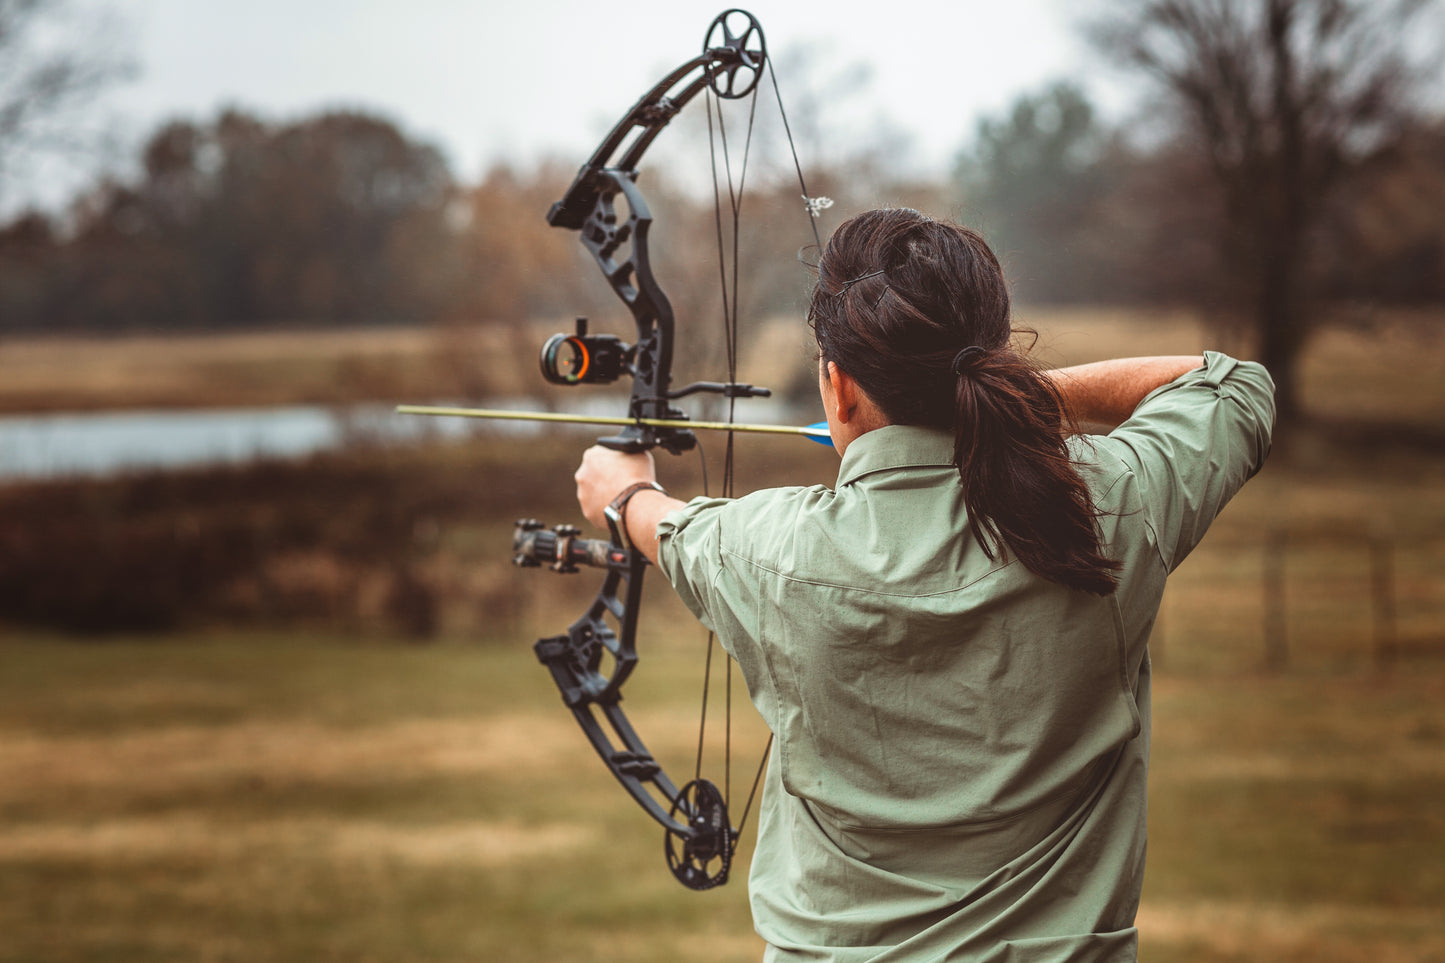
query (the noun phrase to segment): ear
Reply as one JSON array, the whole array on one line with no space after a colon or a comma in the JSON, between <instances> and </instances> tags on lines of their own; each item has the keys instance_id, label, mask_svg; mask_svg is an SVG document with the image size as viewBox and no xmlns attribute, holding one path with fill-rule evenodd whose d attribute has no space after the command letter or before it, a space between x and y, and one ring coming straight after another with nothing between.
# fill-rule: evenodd
<instances>
[{"instance_id":1,"label":"ear","mask_svg":"<svg viewBox=\"0 0 1445 963\"><path fill-rule=\"evenodd\" d=\"M835 362L827 362L828 379L837 405L836 418L840 424L846 424L854 418L857 412L859 397L859 389L855 380L840 369Z\"/></svg>"}]
</instances>

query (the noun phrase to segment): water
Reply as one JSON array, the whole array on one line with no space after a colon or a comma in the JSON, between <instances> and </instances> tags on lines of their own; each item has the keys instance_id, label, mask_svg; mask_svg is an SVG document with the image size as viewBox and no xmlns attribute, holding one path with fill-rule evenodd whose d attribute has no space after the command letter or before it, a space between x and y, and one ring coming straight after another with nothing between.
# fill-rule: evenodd
<instances>
[{"instance_id":1,"label":"water","mask_svg":"<svg viewBox=\"0 0 1445 963\"><path fill-rule=\"evenodd\" d=\"M428 437L455 438L484 433L529 436L544 430L571 430L585 436L612 432L596 426L544 426L532 423L398 415L387 405L363 405L338 408L319 406L190 410L145 410L0 417L0 479L100 476L126 471L244 462L266 457L298 457L356 442L395 443ZM789 415L776 401L751 400L738 419L778 423ZM619 399L592 397L570 406L569 410L593 414L616 414L622 405ZM510 399L481 402L477 407L537 409L536 399Z\"/></svg>"},{"instance_id":2,"label":"water","mask_svg":"<svg viewBox=\"0 0 1445 963\"><path fill-rule=\"evenodd\" d=\"M394 442L426 436L460 436L477 429L463 420L398 416L386 405L338 409L319 406L174 411L152 410L98 413L74 413L0 418L0 478L39 478L105 475L123 471L244 462L264 457L295 457L338 447L355 440Z\"/></svg>"}]
</instances>

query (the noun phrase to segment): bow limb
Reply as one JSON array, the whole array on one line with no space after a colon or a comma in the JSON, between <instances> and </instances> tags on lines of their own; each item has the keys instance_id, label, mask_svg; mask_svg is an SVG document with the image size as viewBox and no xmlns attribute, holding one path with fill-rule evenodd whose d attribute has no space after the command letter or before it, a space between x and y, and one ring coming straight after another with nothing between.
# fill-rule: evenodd
<instances>
[{"instance_id":1,"label":"bow limb","mask_svg":"<svg viewBox=\"0 0 1445 963\"><path fill-rule=\"evenodd\" d=\"M722 795L706 780L696 779L679 790L635 730L621 705L621 688L638 662L635 640L643 577L648 561L639 551L620 547L616 540L582 540L576 527L560 526L550 531L534 520L521 520L514 531L514 562L524 566L548 565L558 572L576 572L579 565L606 568L605 582L586 612L570 626L565 634L539 639L533 649L548 669L564 701L606 767L643 810L664 828L668 863L677 879L693 890L708 889L726 883L737 838Z\"/></svg>"}]
</instances>

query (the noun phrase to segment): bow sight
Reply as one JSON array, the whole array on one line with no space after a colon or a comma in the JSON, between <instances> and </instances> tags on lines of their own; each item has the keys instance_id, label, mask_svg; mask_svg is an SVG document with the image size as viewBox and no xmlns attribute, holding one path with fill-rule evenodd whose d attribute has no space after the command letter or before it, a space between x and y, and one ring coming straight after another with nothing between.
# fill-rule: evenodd
<instances>
[{"instance_id":1,"label":"bow sight","mask_svg":"<svg viewBox=\"0 0 1445 963\"><path fill-rule=\"evenodd\" d=\"M572 385L581 383L610 384L619 378L635 353L631 347L614 335L588 335L586 317L577 317L575 335L555 334L548 338L541 349L540 365L543 378L553 384Z\"/></svg>"},{"instance_id":2,"label":"bow sight","mask_svg":"<svg viewBox=\"0 0 1445 963\"><path fill-rule=\"evenodd\" d=\"M635 374L634 363L638 348L624 342L617 336L606 334L588 335L588 318L578 316L574 335L554 334L545 341L540 353L540 368L545 380L558 385L595 384L610 384L626 373ZM716 393L728 398L749 397L771 397L770 389L744 383L699 381L666 392L663 397L669 400L696 393Z\"/></svg>"}]
</instances>

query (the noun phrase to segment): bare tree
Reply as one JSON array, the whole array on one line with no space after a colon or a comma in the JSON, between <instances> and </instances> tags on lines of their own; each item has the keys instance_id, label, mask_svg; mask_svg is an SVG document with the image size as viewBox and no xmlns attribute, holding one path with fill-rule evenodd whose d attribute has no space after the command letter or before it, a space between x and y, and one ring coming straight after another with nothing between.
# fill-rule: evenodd
<instances>
[{"instance_id":1,"label":"bare tree","mask_svg":"<svg viewBox=\"0 0 1445 963\"><path fill-rule=\"evenodd\" d=\"M1179 136L1204 159L1221 201L1220 260L1239 315L1255 336L1260 358L1270 369L1278 384L1281 419L1298 415L1297 359L1320 318L1308 269L1314 231L1329 198L1358 163L1387 146L1406 128L1421 77L1408 46L1411 27L1436 10L1434 0L1122 0L1093 32L1099 46L1118 61L1155 79L1175 108Z\"/></svg>"},{"instance_id":2,"label":"bare tree","mask_svg":"<svg viewBox=\"0 0 1445 963\"><path fill-rule=\"evenodd\" d=\"M130 73L130 65L96 38L104 34L103 20L95 11L84 11L88 20L77 19L66 0L0 0L0 206L6 201L13 182L26 163L43 154L84 152L94 146L95 138L79 125L80 113L103 88Z\"/></svg>"}]
</instances>

